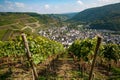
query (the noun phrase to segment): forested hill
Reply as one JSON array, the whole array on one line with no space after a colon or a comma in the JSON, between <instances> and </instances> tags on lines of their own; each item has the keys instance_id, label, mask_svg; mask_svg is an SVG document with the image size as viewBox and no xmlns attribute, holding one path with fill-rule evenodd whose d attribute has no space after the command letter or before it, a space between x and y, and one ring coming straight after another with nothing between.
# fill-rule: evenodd
<instances>
[{"instance_id":1,"label":"forested hill","mask_svg":"<svg viewBox=\"0 0 120 80\"><path fill-rule=\"evenodd\" d=\"M91 24L90 26L92 27L90 28L103 29L118 30L120 30L120 3L115 3L117 4L112 4L100 7L93 8L87 9L81 12L80 12L68 21L72 21L75 22L77 21L86 22Z\"/></svg>"},{"instance_id":2,"label":"forested hill","mask_svg":"<svg viewBox=\"0 0 120 80\"><path fill-rule=\"evenodd\" d=\"M69 13L59 14L49 14L51 17L56 18L62 21L65 21L71 18L77 14L79 12L73 12Z\"/></svg>"}]
</instances>

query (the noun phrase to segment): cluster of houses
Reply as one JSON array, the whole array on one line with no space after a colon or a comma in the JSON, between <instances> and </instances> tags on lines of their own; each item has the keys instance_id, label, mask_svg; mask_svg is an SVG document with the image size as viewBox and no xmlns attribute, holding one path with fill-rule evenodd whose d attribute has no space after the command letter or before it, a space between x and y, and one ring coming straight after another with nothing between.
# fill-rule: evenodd
<instances>
[{"instance_id":1,"label":"cluster of houses","mask_svg":"<svg viewBox=\"0 0 120 80\"><path fill-rule=\"evenodd\" d=\"M105 30L100 30L86 29L78 30L80 29L76 30L78 29L73 29L72 27L72 29L66 26L62 27L56 27L48 29L40 30L39 33L40 35L44 36L53 40L55 40L59 42L60 42L65 46L71 45L74 41L74 40L78 39L93 38L97 35L100 34L103 38L103 42L106 43L113 43L120 44L120 35L114 35L110 33L112 32Z\"/></svg>"}]
</instances>

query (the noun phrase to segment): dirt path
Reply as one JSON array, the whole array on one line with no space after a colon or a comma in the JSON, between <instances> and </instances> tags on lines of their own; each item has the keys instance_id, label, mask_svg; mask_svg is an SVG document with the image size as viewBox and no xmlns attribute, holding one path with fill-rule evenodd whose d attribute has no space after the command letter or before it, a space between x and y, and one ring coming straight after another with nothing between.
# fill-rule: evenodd
<instances>
[{"instance_id":1,"label":"dirt path","mask_svg":"<svg viewBox=\"0 0 120 80\"><path fill-rule=\"evenodd\" d=\"M70 55L67 55L60 57L56 60L51 63L46 70L42 71L44 72L40 74L46 79L53 80L88 80L89 75L89 71L85 72L82 79L81 75L81 71L79 71L78 66L78 65L74 63L73 59L68 56ZM99 71L98 72L98 68L95 68L94 71L94 79L103 80L107 80L107 76ZM102 72L103 70L105 71L107 70L105 70L103 68Z\"/></svg>"},{"instance_id":2,"label":"dirt path","mask_svg":"<svg viewBox=\"0 0 120 80\"><path fill-rule=\"evenodd\" d=\"M27 28L31 29L32 33L33 32L36 30L34 29L40 27L39 21L32 23L27 23L26 26L21 29L22 30L26 29ZM35 28L29 26L29 25L33 25L34 23L36 25Z\"/></svg>"},{"instance_id":3,"label":"dirt path","mask_svg":"<svg viewBox=\"0 0 120 80\"><path fill-rule=\"evenodd\" d=\"M56 72L59 77L62 77L68 80L69 80L70 77L72 77L72 74L69 72L72 71L73 67L72 61L71 63L66 57L64 60L61 60L62 65L58 67L58 71Z\"/></svg>"},{"instance_id":4,"label":"dirt path","mask_svg":"<svg viewBox=\"0 0 120 80\"><path fill-rule=\"evenodd\" d=\"M44 76L46 79L53 80L73 80L75 79L80 80L76 78L79 78L78 73L77 75L78 69L78 68L74 63L71 57L71 59L69 58L67 57L69 56L63 56L65 57L61 57L56 60L55 60L50 64L46 70L42 71L42 73L40 75Z\"/></svg>"}]
</instances>

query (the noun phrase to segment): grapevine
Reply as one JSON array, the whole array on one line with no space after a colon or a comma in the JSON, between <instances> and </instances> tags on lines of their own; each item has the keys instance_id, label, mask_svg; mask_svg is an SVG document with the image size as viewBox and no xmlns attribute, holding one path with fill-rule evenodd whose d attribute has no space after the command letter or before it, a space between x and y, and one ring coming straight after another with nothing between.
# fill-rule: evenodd
<instances>
[{"instance_id":1,"label":"grapevine","mask_svg":"<svg viewBox=\"0 0 120 80\"><path fill-rule=\"evenodd\" d=\"M32 36L28 36L27 38L31 54L32 54L32 58L35 64L37 64L45 60L50 56L52 56L52 55L61 53L64 49L62 44L58 42L50 40L44 37L39 36L35 38ZM0 49L0 57L5 57L5 56L9 57L24 56L26 52L25 51L25 50L21 36L17 36L15 39L8 41L0 41L0 46L1 44Z\"/></svg>"}]
</instances>

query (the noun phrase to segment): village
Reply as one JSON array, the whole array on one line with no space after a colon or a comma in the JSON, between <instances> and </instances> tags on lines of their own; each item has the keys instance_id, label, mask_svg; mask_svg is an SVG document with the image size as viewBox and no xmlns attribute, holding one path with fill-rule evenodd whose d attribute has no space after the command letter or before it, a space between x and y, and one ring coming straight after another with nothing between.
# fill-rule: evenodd
<instances>
[{"instance_id":1,"label":"village","mask_svg":"<svg viewBox=\"0 0 120 80\"><path fill-rule=\"evenodd\" d=\"M56 41L60 42L65 46L71 45L74 41L74 40L79 39L91 38L89 39L93 38L98 35L101 35L103 39L103 43L113 43L120 44L120 35L116 34L110 34L114 32L115 31L101 30L89 29L85 28L87 29L83 29L79 28L79 25L77 29L72 28L72 29L66 26L63 27L55 27L51 29L40 30L39 33L40 35Z\"/></svg>"}]
</instances>

